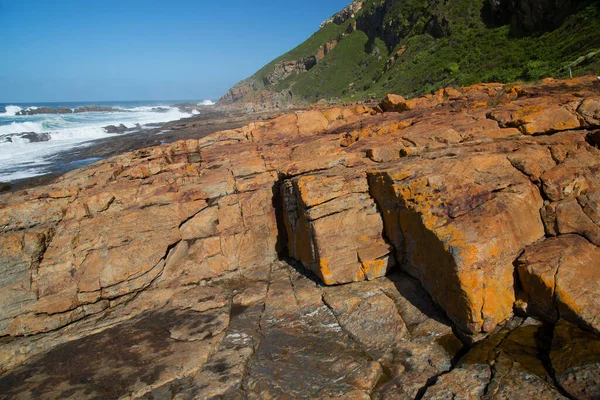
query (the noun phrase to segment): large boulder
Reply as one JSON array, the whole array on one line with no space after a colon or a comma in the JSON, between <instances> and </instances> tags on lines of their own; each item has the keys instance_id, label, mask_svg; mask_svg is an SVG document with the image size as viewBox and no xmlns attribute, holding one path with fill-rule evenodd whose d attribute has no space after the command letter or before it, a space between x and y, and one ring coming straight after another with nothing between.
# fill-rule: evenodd
<instances>
[{"instance_id":1,"label":"large boulder","mask_svg":"<svg viewBox=\"0 0 600 400\"><path fill-rule=\"evenodd\" d=\"M323 173L309 174L287 180L283 183L283 208L285 225L287 233L289 255L301 261L307 269L314 272L327 284L337 284L376 278L384 275L395 263L391 248L383 237L383 223L375 203L369 194L369 190L365 173L361 171L348 171L344 168L336 168Z\"/></svg>"},{"instance_id":2,"label":"large boulder","mask_svg":"<svg viewBox=\"0 0 600 400\"><path fill-rule=\"evenodd\" d=\"M476 150L459 151L421 158L417 164L406 159L390 167L368 173L371 191L382 213L387 237L396 249L396 256L405 271L419 279L434 299L460 328L472 333L491 330L499 323L511 315L514 300L513 279L513 262L524 248L544 236L544 228L538 213L543 203L538 190L526 177L511 165L505 154L489 147L486 155Z\"/></svg>"},{"instance_id":3,"label":"large boulder","mask_svg":"<svg viewBox=\"0 0 600 400\"><path fill-rule=\"evenodd\" d=\"M560 317L600 333L600 270L598 262L600 258L600 248L590 243L579 235L565 235L557 238L550 238L528 248L518 261L518 270L521 283L530 300L531 312L553 320Z\"/></svg>"}]
</instances>

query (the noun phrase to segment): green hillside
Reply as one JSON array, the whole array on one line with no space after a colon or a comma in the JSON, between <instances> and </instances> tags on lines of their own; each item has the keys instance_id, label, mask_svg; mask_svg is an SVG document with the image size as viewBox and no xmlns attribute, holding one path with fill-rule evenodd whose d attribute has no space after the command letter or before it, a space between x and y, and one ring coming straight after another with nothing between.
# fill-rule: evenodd
<instances>
[{"instance_id":1,"label":"green hillside","mask_svg":"<svg viewBox=\"0 0 600 400\"><path fill-rule=\"evenodd\" d=\"M337 101L362 100L392 92L411 97L430 92L445 86L463 86L483 82L531 81L546 77L567 77L571 68L574 75L600 73L600 1L582 1L540 0L531 7L531 14L523 14L522 10L492 9L488 0L367 0L353 15L350 11L326 24L302 44L268 64L251 77L239 83L232 91L240 93L236 96L229 93L221 101L225 103L269 100L281 103L312 103L323 99ZM323 58L322 49L328 43L335 45ZM308 58L306 62L295 65L294 61Z\"/></svg>"}]
</instances>

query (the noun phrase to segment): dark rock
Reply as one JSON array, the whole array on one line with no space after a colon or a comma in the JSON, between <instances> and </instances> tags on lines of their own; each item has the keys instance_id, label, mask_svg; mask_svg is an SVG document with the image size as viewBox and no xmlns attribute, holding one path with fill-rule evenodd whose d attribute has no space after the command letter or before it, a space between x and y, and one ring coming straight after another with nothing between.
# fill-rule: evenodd
<instances>
[{"instance_id":1,"label":"dark rock","mask_svg":"<svg viewBox=\"0 0 600 400\"><path fill-rule=\"evenodd\" d=\"M54 108L50 107L42 107L34 109L28 109L20 111L15 114L18 116L26 116L46 114L70 114L74 113L95 112L126 112L128 111L117 108L98 106L87 106L74 109L63 107Z\"/></svg>"},{"instance_id":2,"label":"dark rock","mask_svg":"<svg viewBox=\"0 0 600 400\"><path fill-rule=\"evenodd\" d=\"M74 110L73 109L73 113L95 112L124 112L126 111L118 108L109 107L97 106L84 106L86 107L81 107Z\"/></svg>"},{"instance_id":3,"label":"dark rock","mask_svg":"<svg viewBox=\"0 0 600 400\"><path fill-rule=\"evenodd\" d=\"M16 135L24 139L26 139L33 143L36 142L45 142L50 140L51 138L50 134L46 132L42 133L28 132L24 133L23 133Z\"/></svg>"},{"instance_id":4,"label":"dark rock","mask_svg":"<svg viewBox=\"0 0 600 400\"><path fill-rule=\"evenodd\" d=\"M550 356L550 360L555 373L557 382L572 398L583 399L600 399L600 383L597 372L600 368L600 339L594 334L587 332L568 322L560 320L554 331Z\"/></svg>"},{"instance_id":5,"label":"dark rock","mask_svg":"<svg viewBox=\"0 0 600 400\"><path fill-rule=\"evenodd\" d=\"M40 108L22 110L16 113L17 116L25 116L45 114L69 114L73 112L73 110L69 108L59 107L60 108L42 107L38 107Z\"/></svg>"},{"instance_id":6,"label":"dark rock","mask_svg":"<svg viewBox=\"0 0 600 400\"><path fill-rule=\"evenodd\" d=\"M128 127L123 124L121 124L117 126L113 125L105 126L103 129L107 132L105 133L114 134L121 134L136 131L141 129L141 128L140 124L136 124L136 126L131 128Z\"/></svg>"},{"instance_id":7,"label":"dark rock","mask_svg":"<svg viewBox=\"0 0 600 400\"><path fill-rule=\"evenodd\" d=\"M152 112L161 113L165 113L169 111L171 109L167 107L155 107L151 109Z\"/></svg>"},{"instance_id":8,"label":"dark rock","mask_svg":"<svg viewBox=\"0 0 600 400\"><path fill-rule=\"evenodd\" d=\"M586 141L591 145L600 148L600 130L596 130L598 131L590 132L586 137Z\"/></svg>"},{"instance_id":9,"label":"dark rock","mask_svg":"<svg viewBox=\"0 0 600 400\"><path fill-rule=\"evenodd\" d=\"M33 143L36 142L45 142L50 140L51 138L50 134L46 132L42 133L30 132L23 132L25 133L20 133L4 135L0 138L0 142L9 143L14 142L13 138L17 137L28 140L28 141Z\"/></svg>"},{"instance_id":10,"label":"dark rock","mask_svg":"<svg viewBox=\"0 0 600 400\"><path fill-rule=\"evenodd\" d=\"M12 187L12 185L6 182L0 182L0 193L2 192L9 191Z\"/></svg>"}]
</instances>

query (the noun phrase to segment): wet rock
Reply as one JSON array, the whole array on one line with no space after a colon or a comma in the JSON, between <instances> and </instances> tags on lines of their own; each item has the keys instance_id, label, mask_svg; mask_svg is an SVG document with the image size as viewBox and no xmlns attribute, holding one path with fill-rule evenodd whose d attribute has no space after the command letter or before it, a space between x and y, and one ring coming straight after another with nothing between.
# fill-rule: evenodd
<instances>
[{"instance_id":1,"label":"wet rock","mask_svg":"<svg viewBox=\"0 0 600 400\"><path fill-rule=\"evenodd\" d=\"M48 133L25 132L21 133L2 135L0 138L3 142L8 143L13 143L15 140L15 138L23 139L31 143L45 142L51 140L51 135Z\"/></svg>"},{"instance_id":2,"label":"wet rock","mask_svg":"<svg viewBox=\"0 0 600 400\"><path fill-rule=\"evenodd\" d=\"M126 112L125 110L117 108L112 107L98 106L85 106L74 109L63 107L54 108L50 107L46 107L32 108L20 111L15 114L18 116L48 114L69 114L73 113L96 112Z\"/></svg>"},{"instance_id":3,"label":"wet rock","mask_svg":"<svg viewBox=\"0 0 600 400\"><path fill-rule=\"evenodd\" d=\"M51 137L49 133L42 133L28 132L26 133L18 134L19 138L25 139L32 143L50 141Z\"/></svg>"},{"instance_id":4,"label":"wet rock","mask_svg":"<svg viewBox=\"0 0 600 400\"><path fill-rule=\"evenodd\" d=\"M136 319L103 332L61 345L0 378L3 394L13 398L31 398L49 399L64 397L84 397L117 398L125 394L138 397L155 387L170 381L179 376L191 374L199 369L219 342L223 339L223 335L218 332L220 328L212 331L217 335L210 335L198 341L180 340L172 336L171 331L178 329L192 330L198 332L207 332L215 327L214 316L209 313L199 313L192 311L182 312L173 310L146 313Z\"/></svg>"},{"instance_id":5,"label":"wet rock","mask_svg":"<svg viewBox=\"0 0 600 400\"><path fill-rule=\"evenodd\" d=\"M137 125L131 128L128 127L123 124L121 124L117 126L113 125L110 125L103 127L106 133L111 134L121 134L136 131L141 129L141 127L138 123Z\"/></svg>"}]
</instances>

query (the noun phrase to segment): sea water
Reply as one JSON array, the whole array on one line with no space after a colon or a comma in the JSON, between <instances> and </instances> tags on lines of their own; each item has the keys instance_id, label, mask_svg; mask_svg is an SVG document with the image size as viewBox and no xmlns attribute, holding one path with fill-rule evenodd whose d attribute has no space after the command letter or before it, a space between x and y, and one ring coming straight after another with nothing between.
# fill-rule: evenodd
<instances>
[{"instance_id":1,"label":"sea water","mask_svg":"<svg viewBox=\"0 0 600 400\"><path fill-rule=\"evenodd\" d=\"M89 145L89 141L119 135L106 133L104 127L111 125L124 125L130 129L147 124L157 124L186 118L199 113L196 109L189 114L172 105L182 103L182 101L130 101L124 102L41 103L23 104L0 104L0 181L9 182L21 179L45 174L52 163L52 157L58 153L75 147ZM67 114L44 114L25 116L16 115L19 111L43 107L60 108L64 107L74 109L91 105L121 109L125 112L91 112ZM15 135L27 132L48 133L50 140L41 142L33 142ZM197 105L212 105L211 101L204 100Z\"/></svg>"}]
</instances>

